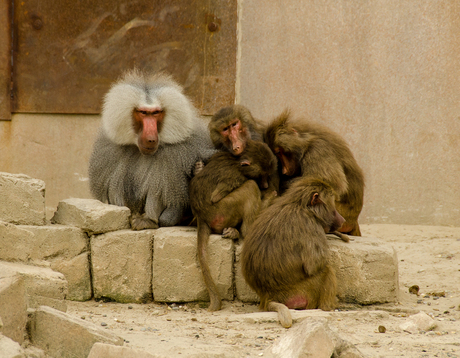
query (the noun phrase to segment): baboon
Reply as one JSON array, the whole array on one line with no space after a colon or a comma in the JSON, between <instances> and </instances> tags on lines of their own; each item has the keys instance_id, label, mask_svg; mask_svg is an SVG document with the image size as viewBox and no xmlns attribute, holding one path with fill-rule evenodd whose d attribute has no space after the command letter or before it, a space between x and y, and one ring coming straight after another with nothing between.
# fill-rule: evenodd
<instances>
[{"instance_id":1,"label":"baboon","mask_svg":"<svg viewBox=\"0 0 460 358\"><path fill-rule=\"evenodd\" d=\"M244 237L249 227L261 209L263 203L261 199L261 190L267 189L269 176L277 173L277 159L265 143L249 140L244 153L238 158L227 152L221 151L213 155L206 166L190 181L190 198L192 211L197 219L197 242L198 256L203 276L210 298L209 311L215 311L221 309L221 297L212 278L207 260L207 248L209 237L212 232L220 234L225 238L236 239L240 236ZM240 232L236 229L240 226Z\"/></svg>"},{"instance_id":2,"label":"baboon","mask_svg":"<svg viewBox=\"0 0 460 358\"><path fill-rule=\"evenodd\" d=\"M334 203L336 195L331 187L322 180L302 177L295 180L283 195L275 199L272 205L260 213L249 229L244 239L240 261L245 279L260 297L260 309L267 311L276 311L282 325L287 328L293 324L289 309L317 309L330 310L336 306L336 278L334 269L328 264L329 251L326 233L335 230L343 224L344 218L336 211Z\"/></svg>"},{"instance_id":3,"label":"baboon","mask_svg":"<svg viewBox=\"0 0 460 358\"><path fill-rule=\"evenodd\" d=\"M253 140L262 141L263 130L263 126L261 122L255 119L247 108L241 105L232 105L221 109L213 115L209 123L209 129L212 142L217 149L227 150L234 155L241 155L245 150L247 141L251 139Z\"/></svg>"},{"instance_id":4,"label":"baboon","mask_svg":"<svg viewBox=\"0 0 460 358\"><path fill-rule=\"evenodd\" d=\"M246 148L246 143L250 140L263 141L264 126L262 122L254 118L249 110L245 107L241 105L232 105L221 109L213 115L208 125L212 142L217 149L228 151L234 155L239 156L243 154ZM273 192L279 190L279 175L272 175L269 179L269 190L264 191L264 195L271 197Z\"/></svg>"},{"instance_id":5,"label":"baboon","mask_svg":"<svg viewBox=\"0 0 460 358\"><path fill-rule=\"evenodd\" d=\"M144 73L138 70L133 70L125 73L111 88L105 96L102 113L102 122L89 163L89 181L91 192L95 198L103 202L130 208L132 213L130 220L134 230L172 226L179 223L189 205L188 185L196 162L208 160L216 151L213 146L205 122L198 117L197 112L190 100L184 95L182 87L173 80L171 76L163 73Z\"/></svg>"},{"instance_id":6,"label":"baboon","mask_svg":"<svg viewBox=\"0 0 460 358\"><path fill-rule=\"evenodd\" d=\"M343 138L329 129L317 123L305 120L293 120L288 110L284 112L268 125L265 134L266 142L279 159L281 168L281 174L288 178L301 176L306 177L320 178L329 184L339 196L336 202L336 210L347 220L339 231L354 236L361 236L358 220L363 205L364 187L364 175ZM349 241L345 235L335 232L342 240Z\"/></svg>"}]
</instances>

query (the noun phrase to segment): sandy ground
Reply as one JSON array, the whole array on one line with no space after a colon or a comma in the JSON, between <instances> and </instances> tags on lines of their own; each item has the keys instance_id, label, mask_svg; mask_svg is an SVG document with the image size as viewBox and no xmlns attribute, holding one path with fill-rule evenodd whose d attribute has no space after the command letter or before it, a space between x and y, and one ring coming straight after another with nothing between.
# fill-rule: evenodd
<instances>
[{"instance_id":1,"label":"sandy ground","mask_svg":"<svg viewBox=\"0 0 460 358\"><path fill-rule=\"evenodd\" d=\"M352 343L367 357L460 357L460 228L421 226L389 225L362 225L363 236L376 237L394 246L398 254L400 283L400 298L397 304L376 305L363 307L343 305L333 312L325 312L317 310L293 312L297 322L302 319L314 319L319 316L327 317L329 326L344 339ZM124 338L125 346L168 357L258 357L287 331L278 324L275 313L259 313L257 305L234 302L224 302L222 311L211 313L198 303L178 304L122 304L90 301L81 303L69 302L68 314L94 323ZM399 327L409 316L422 311L433 317L438 327L432 331L409 334ZM409 287L419 285L419 295L409 293ZM378 326L386 327L386 333L379 333Z\"/></svg>"}]
</instances>

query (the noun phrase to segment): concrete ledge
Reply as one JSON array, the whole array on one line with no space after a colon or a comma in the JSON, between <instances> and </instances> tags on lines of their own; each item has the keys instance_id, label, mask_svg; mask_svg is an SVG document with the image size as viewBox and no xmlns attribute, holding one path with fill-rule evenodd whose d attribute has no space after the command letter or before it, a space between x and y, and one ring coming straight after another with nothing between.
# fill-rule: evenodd
<instances>
[{"instance_id":1,"label":"concrete ledge","mask_svg":"<svg viewBox=\"0 0 460 358\"><path fill-rule=\"evenodd\" d=\"M96 234L126 229L130 229L129 217L131 213L127 207L106 204L94 199L85 199L71 198L59 202L57 209L52 219L52 223L75 226L91 234Z\"/></svg>"},{"instance_id":2,"label":"concrete ledge","mask_svg":"<svg viewBox=\"0 0 460 358\"><path fill-rule=\"evenodd\" d=\"M13 261L19 261L40 266L49 266L49 262L55 259L70 259L84 252L89 250L89 239L85 232L77 228L71 226L53 225L40 226L24 225L14 225L3 222L0 222L0 246L2 249L0 252L0 260Z\"/></svg>"},{"instance_id":3,"label":"concrete ledge","mask_svg":"<svg viewBox=\"0 0 460 358\"><path fill-rule=\"evenodd\" d=\"M16 224L31 225L44 225L46 220L45 201L45 183L41 180L32 178L23 174L13 174L0 172L0 220Z\"/></svg>"},{"instance_id":4,"label":"concrete ledge","mask_svg":"<svg viewBox=\"0 0 460 358\"><path fill-rule=\"evenodd\" d=\"M154 300L160 302L174 302L209 301L209 296L202 275L197 256L197 233L196 228L180 227L169 227L155 230L153 261L153 277L152 281ZM208 248L209 256L209 264L211 273L222 298L228 300L233 300L233 240L222 239L220 235L210 235Z\"/></svg>"},{"instance_id":5,"label":"concrete ledge","mask_svg":"<svg viewBox=\"0 0 460 358\"><path fill-rule=\"evenodd\" d=\"M91 237L91 250L92 270L94 297L99 298L103 297L123 303L132 302L142 303L152 300L152 248L153 244L154 230L144 230L140 231L122 230L99 235L95 235Z\"/></svg>"}]
</instances>

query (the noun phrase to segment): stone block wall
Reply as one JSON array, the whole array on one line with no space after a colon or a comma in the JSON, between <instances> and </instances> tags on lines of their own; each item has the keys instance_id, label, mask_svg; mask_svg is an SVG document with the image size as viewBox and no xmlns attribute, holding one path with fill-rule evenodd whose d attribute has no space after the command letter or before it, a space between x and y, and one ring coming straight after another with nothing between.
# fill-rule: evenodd
<instances>
[{"instance_id":1,"label":"stone block wall","mask_svg":"<svg viewBox=\"0 0 460 358\"><path fill-rule=\"evenodd\" d=\"M173 227L154 230L133 231L128 229L130 212L127 208L104 204L94 199L68 199L59 203L51 223L44 225L18 225L12 214L0 216L0 262L3 267L17 265L10 262L26 264L15 268L29 283L27 290L30 308L44 304L65 311L62 299L85 301L91 298L112 300L123 303L132 302L142 303L154 300L160 302L180 302L205 301L209 299L197 257L196 240L196 227ZM338 295L342 301L364 304L394 302L398 300L398 274L396 253L392 247L379 243L377 239L360 237L348 244L331 237L331 262L336 270L339 284ZM212 234L209 241L209 263L214 279L223 299L257 302L259 297L246 283L241 272L239 260L242 245ZM24 202L44 192L44 188L32 179L22 175L5 174L0 181L13 180L18 188L23 188L23 193L16 191L15 198ZM30 207L29 211L21 209L22 222L31 222L28 218L36 215L36 207ZM7 196L1 190L9 190L7 186L0 186L0 198Z\"/></svg>"}]
</instances>

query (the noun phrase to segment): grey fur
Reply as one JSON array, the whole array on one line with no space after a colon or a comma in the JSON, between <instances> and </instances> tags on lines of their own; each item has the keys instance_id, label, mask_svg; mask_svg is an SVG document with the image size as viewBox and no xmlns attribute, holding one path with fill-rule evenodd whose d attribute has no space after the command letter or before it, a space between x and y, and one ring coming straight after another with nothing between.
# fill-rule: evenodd
<instances>
[{"instance_id":1,"label":"grey fur","mask_svg":"<svg viewBox=\"0 0 460 358\"><path fill-rule=\"evenodd\" d=\"M204 121L194 115L192 128L189 134L176 143L166 143L160 139L163 133L159 133L159 148L153 155L142 155L137 146L132 144L124 145L115 143L107 134L102 126L95 142L89 164L90 189L94 197L103 202L130 208L133 214L144 214L149 219L161 226L172 226L178 224L189 204L188 184L192 176L192 171L197 161L205 161L211 157L215 150L209 136L209 132ZM162 90L162 84L155 83L153 78L152 83L145 84L148 89L142 92L149 98L155 97L155 91ZM180 118L165 117L164 127L168 125L168 120L178 121ZM106 103L110 101L110 91L106 98ZM122 98L118 95L117 100L123 102ZM164 109L167 116L168 107ZM124 103L116 104L121 107ZM145 97L139 100L146 101ZM131 118L125 119L131 121Z\"/></svg>"}]
</instances>

